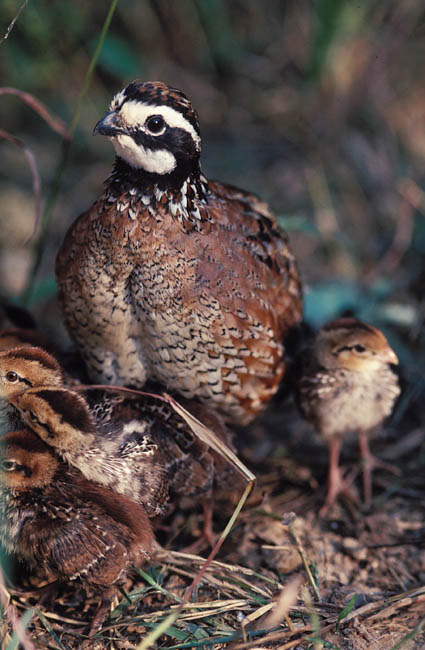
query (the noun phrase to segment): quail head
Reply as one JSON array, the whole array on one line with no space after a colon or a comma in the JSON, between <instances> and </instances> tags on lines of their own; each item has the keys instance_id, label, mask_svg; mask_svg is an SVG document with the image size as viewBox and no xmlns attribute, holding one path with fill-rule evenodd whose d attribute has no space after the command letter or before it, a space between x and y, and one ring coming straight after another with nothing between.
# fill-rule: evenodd
<instances>
[{"instance_id":1,"label":"quail head","mask_svg":"<svg viewBox=\"0 0 425 650\"><path fill-rule=\"evenodd\" d=\"M142 388L147 379L156 380L184 397L200 399L233 423L246 424L261 411L276 391L285 369L284 339L301 318L302 304L300 281L287 239L267 205L251 194L228 185L207 180L200 172L201 137L196 113L185 94L160 82L133 82L114 97L107 113L97 124L94 132L109 137L117 153L114 168L98 201L71 226L57 256L56 271L65 322L85 360L91 380Z\"/></svg>"},{"instance_id":2,"label":"quail head","mask_svg":"<svg viewBox=\"0 0 425 650\"><path fill-rule=\"evenodd\" d=\"M20 422L16 410L8 399L13 395L30 387L44 384L61 385L63 381L63 372L61 367L54 357L41 348L29 345L24 345L19 347L11 348L0 352L0 433L10 430Z\"/></svg>"},{"instance_id":3,"label":"quail head","mask_svg":"<svg viewBox=\"0 0 425 650\"><path fill-rule=\"evenodd\" d=\"M0 396L6 398L13 393L20 392L30 387L44 384L59 385L63 384L63 371L58 361L42 348L30 345L11 348L0 352Z\"/></svg>"},{"instance_id":4,"label":"quail head","mask_svg":"<svg viewBox=\"0 0 425 650\"><path fill-rule=\"evenodd\" d=\"M326 512L341 491L350 493L349 485L343 480L339 466L339 456L343 437L350 433L358 432L363 467L364 506L370 507L372 492L371 472L374 467L381 466L390 470L395 469L373 457L368 447L368 434L381 423L392 411L394 403L400 392L398 378L390 366L398 364L398 359L382 332L373 326L352 318L342 318L331 322L321 329L310 347L303 355L300 377L296 389L299 406L306 419L312 422L320 434L327 439L329 450L329 469L327 498L321 513Z\"/></svg>"},{"instance_id":5,"label":"quail head","mask_svg":"<svg viewBox=\"0 0 425 650\"><path fill-rule=\"evenodd\" d=\"M50 447L31 431L25 429L7 433L0 442L0 503L1 507L0 538L7 552L14 554L31 568L41 568L48 578L57 581L75 581L85 588L97 592L103 600L91 625L92 633L100 626L117 586L124 581L130 563L142 564L150 557L154 540L152 529L144 509L132 500L85 479L78 470L59 460Z\"/></svg>"}]
</instances>

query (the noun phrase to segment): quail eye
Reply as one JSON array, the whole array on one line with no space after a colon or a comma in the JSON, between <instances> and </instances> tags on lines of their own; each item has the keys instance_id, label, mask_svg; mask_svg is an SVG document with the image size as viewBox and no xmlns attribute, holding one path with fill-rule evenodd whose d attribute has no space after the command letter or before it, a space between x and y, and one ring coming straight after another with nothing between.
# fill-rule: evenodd
<instances>
[{"instance_id":1,"label":"quail eye","mask_svg":"<svg viewBox=\"0 0 425 650\"><path fill-rule=\"evenodd\" d=\"M5 376L6 380L10 383L15 383L18 381L19 377L17 373L13 371L8 371Z\"/></svg>"},{"instance_id":2,"label":"quail eye","mask_svg":"<svg viewBox=\"0 0 425 650\"><path fill-rule=\"evenodd\" d=\"M354 347L354 349L355 351L360 353L365 352L366 348L362 345L360 344L356 344Z\"/></svg>"},{"instance_id":3,"label":"quail eye","mask_svg":"<svg viewBox=\"0 0 425 650\"><path fill-rule=\"evenodd\" d=\"M160 116L151 116L146 120L145 125L150 132L154 134L158 134L165 130L165 123L164 119Z\"/></svg>"},{"instance_id":4,"label":"quail eye","mask_svg":"<svg viewBox=\"0 0 425 650\"><path fill-rule=\"evenodd\" d=\"M0 467L5 471L13 471L17 468L17 464L15 461L11 460L3 460L2 462L1 460Z\"/></svg>"},{"instance_id":5,"label":"quail eye","mask_svg":"<svg viewBox=\"0 0 425 650\"><path fill-rule=\"evenodd\" d=\"M29 417L32 422L36 422L38 421L37 417L34 412L30 411L29 412Z\"/></svg>"}]
</instances>

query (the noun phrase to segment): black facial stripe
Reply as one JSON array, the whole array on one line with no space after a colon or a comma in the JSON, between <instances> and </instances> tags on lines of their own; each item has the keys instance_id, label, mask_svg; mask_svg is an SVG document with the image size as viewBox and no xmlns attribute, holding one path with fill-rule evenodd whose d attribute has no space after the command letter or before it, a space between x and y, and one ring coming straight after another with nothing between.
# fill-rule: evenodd
<instances>
[{"instance_id":1,"label":"black facial stripe","mask_svg":"<svg viewBox=\"0 0 425 650\"><path fill-rule=\"evenodd\" d=\"M44 452L48 449L47 445L34 433L27 430L20 432L15 432L5 435L2 440L2 443L6 448L9 444L9 436L12 440L12 448L18 448L30 452Z\"/></svg>"},{"instance_id":2,"label":"black facial stripe","mask_svg":"<svg viewBox=\"0 0 425 650\"><path fill-rule=\"evenodd\" d=\"M191 134L184 129L179 127L171 127L167 125L165 130L161 135L155 136L147 133L136 127L128 128L129 136L132 137L135 143L153 151L161 150L166 150L177 155L180 150L186 156L192 151L197 154L196 145Z\"/></svg>"},{"instance_id":3,"label":"black facial stripe","mask_svg":"<svg viewBox=\"0 0 425 650\"><path fill-rule=\"evenodd\" d=\"M31 381L24 377L18 376L19 382L20 382L24 384L28 387L33 387L33 385Z\"/></svg>"},{"instance_id":4,"label":"black facial stripe","mask_svg":"<svg viewBox=\"0 0 425 650\"><path fill-rule=\"evenodd\" d=\"M88 408L79 398L79 396L65 389L52 389L50 390L44 389L37 392L38 397L43 400L57 413L61 416L63 422L67 423L74 428L77 428L84 432L89 432L93 430L93 425Z\"/></svg>"},{"instance_id":5,"label":"black facial stripe","mask_svg":"<svg viewBox=\"0 0 425 650\"><path fill-rule=\"evenodd\" d=\"M41 427L46 431L49 439L53 439L55 438L55 434L53 430L48 423L44 422L42 422L37 418L35 417L35 419L39 425Z\"/></svg>"},{"instance_id":6,"label":"black facial stripe","mask_svg":"<svg viewBox=\"0 0 425 650\"><path fill-rule=\"evenodd\" d=\"M346 345L338 349L333 353L335 357L344 351L349 350L347 351L352 351L356 349L357 348L359 344L354 344L350 345ZM364 350L365 350L364 346L359 346L363 348L362 352Z\"/></svg>"}]
</instances>

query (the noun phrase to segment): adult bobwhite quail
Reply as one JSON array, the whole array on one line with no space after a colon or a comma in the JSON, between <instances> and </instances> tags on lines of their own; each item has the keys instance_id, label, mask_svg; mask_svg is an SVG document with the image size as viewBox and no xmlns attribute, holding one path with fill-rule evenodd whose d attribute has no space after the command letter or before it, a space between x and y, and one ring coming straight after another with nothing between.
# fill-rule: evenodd
<instances>
[{"instance_id":1,"label":"adult bobwhite quail","mask_svg":"<svg viewBox=\"0 0 425 650\"><path fill-rule=\"evenodd\" d=\"M339 456L343 437L351 433L358 433L362 460L364 499L365 506L370 507L372 492L371 474L374 467L381 467L394 471L393 467L375 458L369 450L368 437L373 429L379 426L392 411L394 403L400 392L398 377L390 366L398 364L398 359L382 332L369 324L353 318L340 318L329 323L320 330L309 348L303 353L296 392L298 403L303 414L328 442L329 454L328 490L326 500L321 512L325 514L340 492L352 493L349 484L344 480L339 465Z\"/></svg>"},{"instance_id":2,"label":"adult bobwhite quail","mask_svg":"<svg viewBox=\"0 0 425 650\"><path fill-rule=\"evenodd\" d=\"M302 301L298 272L286 238L269 208L254 195L222 183L207 180L200 172L201 141L197 115L185 94L160 82L133 82L114 97L108 113L97 123L94 132L109 137L117 153L114 168L99 199L71 225L57 257L56 272L66 326L83 354L91 380L140 387L151 377L187 398L195 397L209 404L233 423L246 424L258 414L276 391L285 369L285 336L301 319Z\"/></svg>"}]
</instances>

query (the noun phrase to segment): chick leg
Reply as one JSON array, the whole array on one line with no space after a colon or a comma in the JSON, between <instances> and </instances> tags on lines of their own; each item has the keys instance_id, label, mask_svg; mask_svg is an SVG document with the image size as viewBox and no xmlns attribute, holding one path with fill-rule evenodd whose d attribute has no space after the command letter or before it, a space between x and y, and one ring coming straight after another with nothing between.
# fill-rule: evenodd
<instances>
[{"instance_id":1,"label":"chick leg","mask_svg":"<svg viewBox=\"0 0 425 650\"><path fill-rule=\"evenodd\" d=\"M342 443L342 439L336 436L330 438L328 442L329 453L328 487L325 502L319 513L320 516L325 516L329 509L334 503L338 495L342 493L355 502L359 501L357 496L351 486L355 474L351 473L349 477L344 478L339 464L339 460Z\"/></svg>"},{"instance_id":2,"label":"chick leg","mask_svg":"<svg viewBox=\"0 0 425 650\"><path fill-rule=\"evenodd\" d=\"M104 598L99 605L91 622L89 629L89 637L93 636L100 630L105 619L110 609L111 605L111 598Z\"/></svg>"},{"instance_id":3,"label":"chick leg","mask_svg":"<svg viewBox=\"0 0 425 650\"><path fill-rule=\"evenodd\" d=\"M214 546L217 536L213 529L213 506L211 497L207 497L202 501L203 517L203 524L201 536L194 542L184 549L184 552L189 553L198 552L207 545Z\"/></svg>"},{"instance_id":4,"label":"chick leg","mask_svg":"<svg viewBox=\"0 0 425 650\"><path fill-rule=\"evenodd\" d=\"M379 468L384 469L396 475L400 475L400 469L394 465L385 462L376 457L370 452L368 436L366 431L359 431L359 448L362 461L363 483L363 490L364 506L366 509L370 509L372 497L372 471Z\"/></svg>"}]
</instances>

